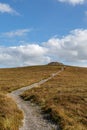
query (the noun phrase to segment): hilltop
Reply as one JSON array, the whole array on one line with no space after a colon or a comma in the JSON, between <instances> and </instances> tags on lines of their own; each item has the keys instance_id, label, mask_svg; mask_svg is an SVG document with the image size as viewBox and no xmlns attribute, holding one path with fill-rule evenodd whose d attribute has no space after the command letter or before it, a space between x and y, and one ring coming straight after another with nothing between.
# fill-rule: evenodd
<instances>
[{"instance_id":1,"label":"hilltop","mask_svg":"<svg viewBox=\"0 0 87 130\"><path fill-rule=\"evenodd\" d=\"M49 63L48 64L48 65L57 66L65 65L63 63L57 62L51 62Z\"/></svg>"}]
</instances>

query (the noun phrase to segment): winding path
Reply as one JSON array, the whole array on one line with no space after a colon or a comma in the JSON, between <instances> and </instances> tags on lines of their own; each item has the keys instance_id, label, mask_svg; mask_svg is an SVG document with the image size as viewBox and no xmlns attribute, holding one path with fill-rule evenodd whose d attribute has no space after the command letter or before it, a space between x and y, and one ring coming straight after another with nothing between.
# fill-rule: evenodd
<instances>
[{"instance_id":1,"label":"winding path","mask_svg":"<svg viewBox=\"0 0 87 130\"><path fill-rule=\"evenodd\" d=\"M21 130L61 130L57 127L59 126L57 126L51 122L48 122L48 121L44 119L42 114L40 114L41 112L40 108L37 106L33 104L28 101L23 101L25 100L21 99L20 94L21 94L25 91L38 86L39 85L43 84L54 77L60 73L64 70L63 66L62 69L56 73L52 74L49 78L42 80L40 82L32 84L32 85L24 87L14 91L11 93L10 92L10 96L14 99L18 106L23 112L24 115L23 126L18 129Z\"/></svg>"}]
</instances>

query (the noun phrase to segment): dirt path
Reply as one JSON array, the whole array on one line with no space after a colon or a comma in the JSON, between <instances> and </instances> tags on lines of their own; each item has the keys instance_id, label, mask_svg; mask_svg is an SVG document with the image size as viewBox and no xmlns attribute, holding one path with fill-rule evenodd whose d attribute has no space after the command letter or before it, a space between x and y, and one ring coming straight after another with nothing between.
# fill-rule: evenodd
<instances>
[{"instance_id":1,"label":"dirt path","mask_svg":"<svg viewBox=\"0 0 87 130\"><path fill-rule=\"evenodd\" d=\"M39 107L33 104L28 101L23 101L25 100L21 99L19 95L23 93L23 92L32 88L37 87L37 86L42 84L53 78L53 77L57 75L63 71L63 67L61 70L56 73L52 74L49 78L42 80L40 82L32 84L32 85L25 87L22 88L17 90L13 91L10 95L15 101L20 109L23 111L24 115L23 125L20 129L19 127L19 130L61 130L57 127L59 126L57 126L51 122L48 121L44 119L42 114L40 113L41 111Z\"/></svg>"}]
</instances>

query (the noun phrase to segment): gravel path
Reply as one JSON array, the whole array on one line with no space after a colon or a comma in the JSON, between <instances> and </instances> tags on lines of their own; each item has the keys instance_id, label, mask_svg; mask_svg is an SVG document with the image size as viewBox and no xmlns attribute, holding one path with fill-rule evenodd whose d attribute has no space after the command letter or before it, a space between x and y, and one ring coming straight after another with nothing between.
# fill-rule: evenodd
<instances>
[{"instance_id":1,"label":"gravel path","mask_svg":"<svg viewBox=\"0 0 87 130\"><path fill-rule=\"evenodd\" d=\"M19 95L23 93L23 92L32 88L37 87L37 86L42 84L53 78L53 77L57 75L63 71L63 67L61 70L56 73L52 74L49 78L42 80L40 82L32 84L32 85L25 87L22 88L17 90L13 91L10 95L15 101L20 109L23 111L24 115L23 125L20 129L19 127L19 130L61 130L57 127L59 126L57 126L51 122L48 121L44 119L42 113L41 115L41 111L39 107L33 104L28 101L25 101L22 99L21 98Z\"/></svg>"}]
</instances>

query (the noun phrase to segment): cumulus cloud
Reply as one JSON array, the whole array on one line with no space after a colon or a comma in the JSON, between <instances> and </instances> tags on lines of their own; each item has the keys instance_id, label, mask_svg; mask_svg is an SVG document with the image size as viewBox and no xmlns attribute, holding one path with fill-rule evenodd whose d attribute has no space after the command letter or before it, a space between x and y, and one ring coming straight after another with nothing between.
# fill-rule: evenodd
<instances>
[{"instance_id":1,"label":"cumulus cloud","mask_svg":"<svg viewBox=\"0 0 87 130\"><path fill-rule=\"evenodd\" d=\"M0 13L6 13L14 15L20 15L17 11L12 8L9 4L4 3L0 3Z\"/></svg>"},{"instance_id":2,"label":"cumulus cloud","mask_svg":"<svg viewBox=\"0 0 87 130\"><path fill-rule=\"evenodd\" d=\"M17 30L8 32L2 33L2 36L9 37L9 38L18 37L25 36L27 33L31 31L31 29L19 29Z\"/></svg>"},{"instance_id":3,"label":"cumulus cloud","mask_svg":"<svg viewBox=\"0 0 87 130\"><path fill-rule=\"evenodd\" d=\"M36 44L33 44L24 46L23 45L11 47L0 47L0 65L3 66L10 66L8 67L16 66L20 66L35 65L42 64L46 63L50 61L50 59L47 55L46 57L47 49L44 47L42 47Z\"/></svg>"},{"instance_id":4,"label":"cumulus cloud","mask_svg":"<svg viewBox=\"0 0 87 130\"><path fill-rule=\"evenodd\" d=\"M87 1L85 0L58 0L59 2L63 2L68 3L73 5L82 4L83 4Z\"/></svg>"},{"instance_id":5,"label":"cumulus cloud","mask_svg":"<svg viewBox=\"0 0 87 130\"><path fill-rule=\"evenodd\" d=\"M34 65L45 64L51 61L57 61L62 62L66 64L72 65L85 66L87 67L87 29L76 29L72 31L67 35L61 38L55 37L51 38L46 42L39 44L41 45L35 44L31 44L9 47L0 47L0 65L3 66L17 66Z\"/></svg>"},{"instance_id":6,"label":"cumulus cloud","mask_svg":"<svg viewBox=\"0 0 87 130\"><path fill-rule=\"evenodd\" d=\"M43 44L48 48L49 48L49 56L54 57L55 57L56 60L63 61L66 63L75 65L79 65L77 64L87 66L87 30L80 29L76 29L76 30L71 31L69 35L62 37L61 39L57 38L53 38L48 40L49 41Z\"/></svg>"}]
</instances>

